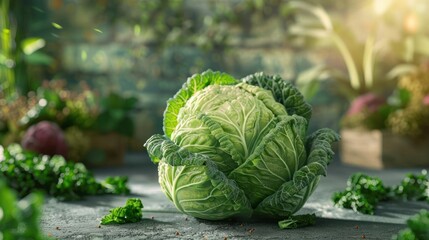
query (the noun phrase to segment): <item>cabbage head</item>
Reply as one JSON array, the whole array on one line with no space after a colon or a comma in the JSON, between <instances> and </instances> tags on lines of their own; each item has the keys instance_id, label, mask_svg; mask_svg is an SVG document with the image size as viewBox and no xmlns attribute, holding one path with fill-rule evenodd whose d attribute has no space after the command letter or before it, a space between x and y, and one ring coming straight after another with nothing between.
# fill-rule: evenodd
<instances>
[{"instance_id":1,"label":"cabbage head","mask_svg":"<svg viewBox=\"0 0 429 240\"><path fill-rule=\"evenodd\" d=\"M283 218L291 215L300 209L317 186L320 176L326 175L327 166L333 157L331 143L340 139L331 129L320 129L307 137L306 133L311 114L311 106L305 102L299 91L290 83L277 76L269 76L259 72L238 81L228 74L209 71L191 77L173 98L169 99L164 114L164 135L153 135L145 144L152 161L158 165L159 180L162 190L181 212L201 219L216 220L234 217L245 218L255 215L262 217Z\"/></svg>"}]
</instances>

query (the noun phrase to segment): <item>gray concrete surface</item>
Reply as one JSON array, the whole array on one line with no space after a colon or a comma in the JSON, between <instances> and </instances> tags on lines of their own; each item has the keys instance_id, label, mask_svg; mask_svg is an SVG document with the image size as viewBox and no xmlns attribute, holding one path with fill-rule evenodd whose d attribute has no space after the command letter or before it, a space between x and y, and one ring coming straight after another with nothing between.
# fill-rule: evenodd
<instances>
[{"instance_id":1,"label":"gray concrete surface","mask_svg":"<svg viewBox=\"0 0 429 240\"><path fill-rule=\"evenodd\" d=\"M389 185L397 184L406 173L421 171L417 169L373 171L341 165L337 159L329 168L328 177L324 178L317 189L299 213L306 213L315 212L318 217L316 225L304 228L291 230L283 230L279 229L276 222L262 222L255 219L246 222L236 221L226 221L214 222L199 220L185 215L177 211L161 191L157 182L157 168L143 155L128 155L124 167L113 169L100 169L95 171L97 178L103 178L112 175L126 175L130 176L131 197L140 197L144 205L143 220L138 223L121 225L99 226L99 220L113 207L122 206L130 196L105 196L89 197L84 200L72 202L59 202L54 199L47 199L44 208L41 224L45 233L58 239L388 239L404 227L405 219L414 214L420 209L429 207L428 203L408 202L389 202L380 204L374 216L358 214L348 210L333 207L330 197L334 191L342 190L349 175L357 171L379 176Z\"/></svg>"}]
</instances>

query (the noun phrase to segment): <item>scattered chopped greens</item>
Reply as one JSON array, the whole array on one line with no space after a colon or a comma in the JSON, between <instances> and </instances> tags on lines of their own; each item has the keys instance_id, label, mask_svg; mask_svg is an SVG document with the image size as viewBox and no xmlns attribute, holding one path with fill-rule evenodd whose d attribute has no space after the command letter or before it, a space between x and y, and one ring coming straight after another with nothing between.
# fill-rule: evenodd
<instances>
[{"instance_id":1,"label":"scattered chopped greens","mask_svg":"<svg viewBox=\"0 0 429 240\"><path fill-rule=\"evenodd\" d=\"M360 212L366 214L374 214L374 210L377 203L387 199L390 189L385 187L380 179L376 177L371 177L367 175L360 173L355 173L348 179L347 183L347 187L345 191L339 192L334 193L332 198L336 206L352 209L357 212Z\"/></svg>"},{"instance_id":2,"label":"scattered chopped greens","mask_svg":"<svg viewBox=\"0 0 429 240\"><path fill-rule=\"evenodd\" d=\"M124 176L117 176L113 177L107 177L102 183L103 187L104 187L109 190L110 193L115 194L128 194L130 193L130 189L127 187L128 177Z\"/></svg>"},{"instance_id":3,"label":"scattered chopped greens","mask_svg":"<svg viewBox=\"0 0 429 240\"><path fill-rule=\"evenodd\" d=\"M357 212L360 212L366 214L373 214L376 206L378 202L387 200L393 198L398 198L404 200L429 201L429 179L427 175L427 171L424 169L420 175L412 174L407 174L405 178L401 182L401 184L392 188L385 187L379 178L373 177L360 173L353 174L348 180L346 189L343 191L334 193L332 198L336 206L352 209Z\"/></svg>"},{"instance_id":4,"label":"scattered chopped greens","mask_svg":"<svg viewBox=\"0 0 429 240\"><path fill-rule=\"evenodd\" d=\"M0 177L4 178L9 186L17 191L19 198L24 197L35 190L40 190L61 200L76 200L88 195L108 194L106 193L116 194L129 193L129 189L126 187L127 177L122 177L108 178L106 181L101 183L97 182L92 173L86 169L84 165L80 163L67 162L62 156L53 156L41 155L31 152L23 150L19 145L15 144L3 149L0 145Z\"/></svg>"},{"instance_id":5,"label":"scattered chopped greens","mask_svg":"<svg viewBox=\"0 0 429 240\"><path fill-rule=\"evenodd\" d=\"M314 225L316 220L316 216L314 213L312 214L299 215L291 216L284 220L279 221L278 224L281 230L282 229L292 229L304 227L312 225Z\"/></svg>"},{"instance_id":6,"label":"scattered chopped greens","mask_svg":"<svg viewBox=\"0 0 429 240\"><path fill-rule=\"evenodd\" d=\"M47 239L42 234L39 226L41 210L43 202L43 196L39 193L33 193L18 202L15 192L6 185L4 181L0 178L0 239L31 239L36 240Z\"/></svg>"},{"instance_id":7,"label":"scattered chopped greens","mask_svg":"<svg viewBox=\"0 0 429 240\"><path fill-rule=\"evenodd\" d=\"M143 205L140 199L136 198L129 198L124 207L118 207L110 210L110 213L102 218L101 220L101 224L117 224L132 223L139 222L142 218L142 211Z\"/></svg>"},{"instance_id":8,"label":"scattered chopped greens","mask_svg":"<svg viewBox=\"0 0 429 240\"><path fill-rule=\"evenodd\" d=\"M374 214L375 203L370 203L366 197L362 193L352 190L346 190L342 192L338 192L334 193L333 198L334 203L335 201L335 206L351 209L355 211L356 212L360 212L366 214Z\"/></svg>"},{"instance_id":9,"label":"scattered chopped greens","mask_svg":"<svg viewBox=\"0 0 429 240\"><path fill-rule=\"evenodd\" d=\"M391 239L398 240L422 240L429 239L429 211L425 210L421 210L419 214L413 216L407 220L407 224L408 228L401 230L397 235L393 236L393 238Z\"/></svg>"},{"instance_id":10,"label":"scattered chopped greens","mask_svg":"<svg viewBox=\"0 0 429 240\"><path fill-rule=\"evenodd\" d=\"M429 200L429 178L425 169L420 175L412 174L407 174L405 178L402 180L400 185L394 188L394 193L396 196L405 200L415 200L420 201Z\"/></svg>"}]
</instances>

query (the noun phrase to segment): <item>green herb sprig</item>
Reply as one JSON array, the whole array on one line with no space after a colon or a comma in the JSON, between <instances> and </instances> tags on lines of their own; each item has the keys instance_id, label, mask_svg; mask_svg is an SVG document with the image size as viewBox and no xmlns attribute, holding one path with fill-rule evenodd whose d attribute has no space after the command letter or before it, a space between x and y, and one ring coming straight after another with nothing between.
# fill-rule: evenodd
<instances>
[{"instance_id":1,"label":"green herb sprig","mask_svg":"<svg viewBox=\"0 0 429 240\"><path fill-rule=\"evenodd\" d=\"M332 199L336 206L345 208L352 209L356 212L360 212L366 214L373 214L377 205L380 201L386 201L390 199L412 200L423 201L429 201L429 178L426 170L423 170L421 174L407 174L406 176L399 185L391 187L384 186L382 181L378 177L373 177L360 173L354 173L348 180L346 189L343 191L333 193Z\"/></svg>"},{"instance_id":2,"label":"green herb sprig","mask_svg":"<svg viewBox=\"0 0 429 240\"><path fill-rule=\"evenodd\" d=\"M332 198L336 206L352 209L357 212L360 212L366 214L374 214L374 210L377 203L384 200L388 198L388 194L390 189L384 186L382 180L376 177L371 177L367 175L360 173L355 173L348 179L347 184L345 191L338 192L334 193Z\"/></svg>"},{"instance_id":3,"label":"green herb sprig","mask_svg":"<svg viewBox=\"0 0 429 240\"><path fill-rule=\"evenodd\" d=\"M142 218L143 215L142 210L144 206L143 205L140 199L136 198L129 198L124 207L119 207L111 209L109 214L108 214L101 219L101 224L105 225L110 224L117 224L132 223L139 222Z\"/></svg>"}]
</instances>

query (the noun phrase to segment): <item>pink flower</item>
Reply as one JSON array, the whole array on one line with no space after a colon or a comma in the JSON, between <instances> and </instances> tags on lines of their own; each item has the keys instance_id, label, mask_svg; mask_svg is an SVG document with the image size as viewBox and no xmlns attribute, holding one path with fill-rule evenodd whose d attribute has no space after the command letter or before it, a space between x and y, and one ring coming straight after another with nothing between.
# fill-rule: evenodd
<instances>
[{"instance_id":1,"label":"pink flower","mask_svg":"<svg viewBox=\"0 0 429 240\"><path fill-rule=\"evenodd\" d=\"M425 106L429 106L429 95L426 95L423 99L422 101Z\"/></svg>"},{"instance_id":2,"label":"pink flower","mask_svg":"<svg viewBox=\"0 0 429 240\"><path fill-rule=\"evenodd\" d=\"M59 127L56 123L46 121L42 121L30 127L25 134L22 140L21 144L24 149L33 151L38 153L52 156L53 155L59 155L66 156L67 154L68 148L63 131Z\"/></svg>"},{"instance_id":3,"label":"pink flower","mask_svg":"<svg viewBox=\"0 0 429 240\"><path fill-rule=\"evenodd\" d=\"M371 93L370 93L359 96L351 103L351 105L348 110L347 115L352 115L366 111L373 112L377 111L386 101L382 98Z\"/></svg>"}]
</instances>

